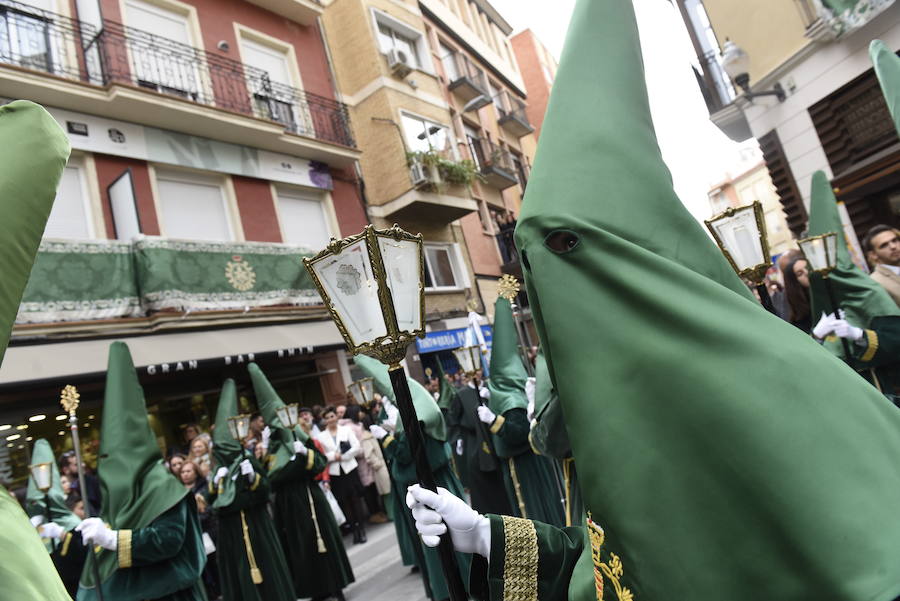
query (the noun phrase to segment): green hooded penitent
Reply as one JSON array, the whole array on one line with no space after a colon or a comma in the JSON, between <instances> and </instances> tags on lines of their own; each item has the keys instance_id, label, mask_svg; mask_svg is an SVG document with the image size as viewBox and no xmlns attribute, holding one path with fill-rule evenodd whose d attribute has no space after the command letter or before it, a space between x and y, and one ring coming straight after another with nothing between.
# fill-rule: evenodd
<instances>
[{"instance_id":1,"label":"green hooded penitent","mask_svg":"<svg viewBox=\"0 0 900 601\"><path fill-rule=\"evenodd\" d=\"M662 162L651 121L634 9L627 0L579 0L573 15L516 234L531 306L552 379L562 404L585 506L597 527L589 545L583 529L556 530L535 523L536 535L492 517L492 553L488 575L492 594L503 587L504 560L519 560L502 552L508 534L518 550L536 540L538 563L536 591L541 600L571 598L583 601L596 598L590 548L598 552L597 568L608 601L624 587L639 601L726 599L730 601L791 600L889 601L900 595L900 526L895 509L900 502L900 412L853 371L809 337L761 308L675 195L669 173Z\"/></svg>"},{"instance_id":2,"label":"green hooded penitent","mask_svg":"<svg viewBox=\"0 0 900 601\"><path fill-rule=\"evenodd\" d=\"M4 273L0 285L0 363L5 352L21 299L55 196L58 183L68 158L70 149L67 137L53 118L40 106L27 101L16 101L0 107L0 220L0 264ZM0 564L0 580L3 584L3 591L9 598L24 601L61 601L70 599L38 534L12 496L0 486L0 548L12 550Z\"/></svg>"},{"instance_id":3,"label":"green hooded penitent","mask_svg":"<svg viewBox=\"0 0 900 601\"><path fill-rule=\"evenodd\" d=\"M436 402L442 413L448 410L449 408L455 392L452 385L447 380L440 359L437 362L437 371L436 376L439 381L439 396Z\"/></svg>"},{"instance_id":4,"label":"green hooded penitent","mask_svg":"<svg viewBox=\"0 0 900 601\"><path fill-rule=\"evenodd\" d=\"M145 599L187 600L206 599L199 581L206 560L195 502L184 487L165 467L155 435L150 427L143 393L127 344L115 341L110 346L101 431L98 471L102 495L101 518L115 531L130 531L130 549L121 547L115 551L102 550L97 554L104 597L121 601L141 601ZM79 601L97 599L93 574L86 567L78 597ZM172 540L166 537L175 527L181 534Z\"/></svg>"},{"instance_id":5,"label":"green hooded penitent","mask_svg":"<svg viewBox=\"0 0 900 601\"><path fill-rule=\"evenodd\" d=\"M283 551L268 509L270 486L262 466L231 436L227 418L238 415L236 387L233 379L227 379L223 385L216 413L213 454L216 461L215 473L221 467L227 467L229 472L216 482L210 481L210 493L218 520L217 565L223 601L293 601L297 598ZM250 461L255 471L251 478L241 472L240 464L245 460Z\"/></svg>"},{"instance_id":6,"label":"green hooded penitent","mask_svg":"<svg viewBox=\"0 0 900 601\"><path fill-rule=\"evenodd\" d=\"M28 478L26 502L26 509L29 516L44 516L46 520L54 522L63 527L66 532L70 531L82 521L66 506L66 498L61 485L60 476L52 449L48 441L44 439L38 439L34 444L31 456L31 465L49 463L51 474L51 487L46 494L38 489L32 477Z\"/></svg>"},{"instance_id":7,"label":"green hooded penitent","mask_svg":"<svg viewBox=\"0 0 900 601\"><path fill-rule=\"evenodd\" d=\"M876 75L879 81L889 110L899 134L900 132L900 58L880 40L873 40L870 44L869 51Z\"/></svg>"},{"instance_id":8,"label":"green hooded penitent","mask_svg":"<svg viewBox=\"0 0 900 601\"><path fill-rule=\"evenodd\" d=\"M886 394L893 395L894 387L900 380L900 310L883 287L854 264L849 253L833 190L825 174L818 170L813 176L809 220L809 236L815 236L833 232L837 232L837 267L828 275L837 305L844 311L848 323L867 330L866 337L857 344L849 343L853 359L851 365ZM810 273L811 308L814 324L822 313L832 313L832 309L822 276ZM826 338L823 345L837 356L844 358L843 348L839 339L832 335Z\"/></svg>"},{"instance_id":9,"label":"green hooded penitent","mask_svg":"<svg viewBox=\"0 0 900 601\"><path fill-rule=\"evenodd\" d=\"M500 297L495 302L489 387L490 393L489 407L497 416L490 428L495 450L502 461L507 490L512 506L519 517L524 517L559 526L565 526L565 517L561 500L561 484L557 479L551 459L537 455L532 450L529 442L530 426L527 416L527 399L525 388L528 375L520 355L515 323L510 303L507 299Z\"/></svg>"},{"instance_id":10,"label":"green hooded penitent","mask_svg":"<svg viewBox=\"0 0 900 601\"><path fill-rule=\"evenodd\" d=\"M314 441L298 426L291 430L282 424L275 410L285 405L257 364L251 362L248 367L260 413L272 432L266 462L274 496L273 513L276 528L287 562L297 597L302 598L323 596L335 593L354 581L353 572L344 547L341 535L327 500L315 479L327 466L327 459L317 448ZM306 455L294 454L293 441L301 441L308 451Z\"/></svg>"}]
</instances>

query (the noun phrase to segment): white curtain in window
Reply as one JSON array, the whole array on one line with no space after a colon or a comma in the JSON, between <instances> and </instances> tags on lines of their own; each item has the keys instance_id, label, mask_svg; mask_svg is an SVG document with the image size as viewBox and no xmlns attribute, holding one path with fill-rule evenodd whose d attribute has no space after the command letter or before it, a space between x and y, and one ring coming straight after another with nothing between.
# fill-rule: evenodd
<instances>
[{"instance_id":1,"label":"white curtain in window","mask_svg":"<svg viewBox=\"0 0 900 601\"><path fill-rule=\"evenodd\" d=\"M296 191L278 190L278 203L279 213L285 244L303 246L317 252L325 247L329 240L331 235L327 222L323 202L315 197L307 197Z\"/></svg>"},{"instance_id":2,"label":"white curtain in window","mask_svg":"<svg viewBox=\"0 0 900 601\"><path fill-rule=\"evenodd\" d=\"M44 233L44 238L89 239L93 237L93 233L87 208L87 198L83 179L84 175L80 167L69 165L65 169L60 182L57 193Z\"/></svg>"},{"instance_id":3,"label":"white curtain in window","mask_svg":"<svg viewBox=\"0 0 900 601\"><path fill-rule=\"evenodd\" d=\"M222 187L215 182L198 180L194 181L184 178L159 176L157 182L160 209L162 213L163 229L166 236L170 238L217 241L230 241L234 239L226 209Z\"/></svg>"}]
</instances>

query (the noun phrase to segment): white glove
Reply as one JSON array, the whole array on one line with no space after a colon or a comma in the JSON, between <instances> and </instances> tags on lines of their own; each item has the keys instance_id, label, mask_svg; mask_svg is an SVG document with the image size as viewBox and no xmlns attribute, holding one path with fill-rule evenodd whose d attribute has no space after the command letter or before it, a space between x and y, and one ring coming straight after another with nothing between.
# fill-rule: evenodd
<instances>
[{"instance_id":1,"label":"white glove","mask_svg":"<svg viewBox=\"0 0 900 601\"><path fill-rule=\"evenodd\" d=\"M378 425L370 425L369 430L376 439L380 441L385 438L388 434L386 429Z\"/></svg>"},{"instance_id":2,"label":"white glove","mask_svg":"<svg viewBox=\"0 0 900 601\"><path fill-rule=\"evenodd\" d=\"M65 532L64 528L54 522L50 522L43 525L38 529L40 534L43 538L54 539L61 539Z\"/></svg>"},{"instance_id":3,"label":"white glove","mask_svg":"<svg viewBox=\"0 0 900 601\"><path fill-rule=\"evenodd\" d=\"M527 418L529 422L533 419L534 415L535 403L536 377L528 377L525 386L525 392L528 400L527 409Z\"/></svg>"},{"instance_id":4,"label":"white glove","mask_svg":"<svg viewBox=\"0 0 900 601\"><path fill-rule=\"evenodd\" d=\"M834 327L834 332L838 337L848 339L854 341L861 339L865 332L860 328L854 326L843 319L837 319L832 322Z\"/></svg>"},{"instance_id":5,"label":"white glove","mask_svg":"<svg viewBox=\"0 0 900 601\"><path fill-rule=\"evenodd\" d=\"M458 439L456 445L456 451L457 455L462 456L463 454L463 441L462 439Z\"/></svg>"},{"instance_id":6,"label":"white glove","mask_svg":"<svg viewBox=\"0 0 900 601\"><path fill-rule=\"evenodd\" d=\"M228 468L224 467L220 467L216 472L213 478L213 484L217 486L219 481L228 474Z\"/></svg>"},{"instance_id":7,"label":"white glove","mask_svg":"<svg viewBox=\"0 0 900 601\"><path fill-rule=\"evenodd\" d=\"M293 441L293 450L295 454L300 454L306 456L308 452L308 450L304 443L299 441Z\"/></svg>"},{"instance_id":8,"label":"white glove","mask_svg":"<svg viewBox=\"0 0 900 601\"><path fill-rule=\"evenodd\" d=\"M826 315L823 311L822 316L812 331L814 336L819 339L823 339L834 330L834 324L835 318L833 313Z\"/></svg>"},{"instance_id":9,"label":"white glove","mask_svg":"<svg viewBox=\"0 0 900 601\"><path fill-rule=\"evenodd\" d=\"M45 516L41 515L36 515L30 518L30 520L31 524L36 528L37 528L42 524L43 524L45 520Z\"/></svg>"},{"instance_id":10,"label":"white glove","mask_svg":"<svg viewBox=\"0 0 900 601\"><path fill-rule=\"evenodd\" d=\"M96 545L109 550L116 550L117 546L117 532L106 526L100 518L92 517L82 521L75 529L82 534L83 540L87 543Z\"/></svg>"},{"instance_id":11,"label":"white glove","mask_svg":"<svg viewBox=\"0 0 900 601\"><path fill-rule=\"evenodd\" d=\"M481 387L479 390L479 396L483 399L490 400L491 396L490 390L486 387Z\"/></svg>"},{"instance_id":12,"label":"white glove","mask_svg":"<svg viewBox=\"0 0 900 601\"><path fill-rule=\"evenodd\" d=\"M255 472L253 467L249 459L244 459L239 465L241 474L247 476L251 482L255 480Z\"/></svg>"},{"instance_id":13,"label":"white glove","mask_svg":"<svg viewBox=\"0 0 900 601\"><path fill-rule=\"evenodd\" d=\"M260 443L263 448L266 449L268 448L271 435L271 430L267 425L263 430L261 436L261 441Z\"/></svg>"},{"instance_id":14,"label":"white glove","mask_svg":"<svg viewBox=\"0 0 900 601\"><path fill-rule=\"evenodd\" d=\"M496 420L496 415L487 407L483 405L479 405L477 408L477 412L479 419L483 422L487 424L491 424Z\"/></svg>"},{"instance_id":15,"label":"white glove","mask_svg":"<svg viewBox=\"0 0 900 601\"><path fill-rule=\"evenodd\" d=\"M445 489L439 487L437 494L422 488L417 484L409 487L406 501L412 512L416 528L424 544L430 547L436 547L439 543L439 536L449 530L453 546L459 553L477 553L489 559L491 536L489 519L469 507L466 503Z\"/></svg>"}]
</instances>

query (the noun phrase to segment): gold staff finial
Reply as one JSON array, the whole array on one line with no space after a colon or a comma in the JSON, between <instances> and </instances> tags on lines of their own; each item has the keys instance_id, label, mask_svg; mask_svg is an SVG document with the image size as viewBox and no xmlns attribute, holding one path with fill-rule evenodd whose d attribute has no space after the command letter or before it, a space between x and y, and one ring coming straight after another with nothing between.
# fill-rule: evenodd
<instances>
[{"instance_id":1,"label":"gold staff finial","mask_svg":"<svg viewBox=\"0 0 900 601\"><path fill-rule=\"evenodd\" d=\"M517 279L513 276L509 274L504 274L498 281L499 286L498 290L498 294L509 301L513 300L519 292L521 288Z\"/></svg>"},{"instance_id":2,"label":"gold staff finial","mask_svg":"<svg viewBox=\"0 0 900 601\"><path fill-rule=\"evenodd\" d=\"M65 411L71 416L74 416L80 402L80 395L74 385L68 385L61 391L60 402Z\"/></svg>"}]
</instances>

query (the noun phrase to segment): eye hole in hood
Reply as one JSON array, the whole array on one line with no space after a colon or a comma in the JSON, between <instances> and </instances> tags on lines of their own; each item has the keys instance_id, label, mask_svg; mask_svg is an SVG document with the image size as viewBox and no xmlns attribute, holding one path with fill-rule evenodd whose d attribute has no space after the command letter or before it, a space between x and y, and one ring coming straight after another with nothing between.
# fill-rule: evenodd
<instances>
[{"instance_id":1,"label":"eye hole in hood","mask_svg":"<svg viewBox=\"0 0 900 601\"><path fill-rule=\"evenodd\" d=\"M570 230L562 229L550 232L544 239L544 244L548 249L557 254L564 254L572 251L580 244L580 237L574 232Z\"/></svg>"}]
</instances>

